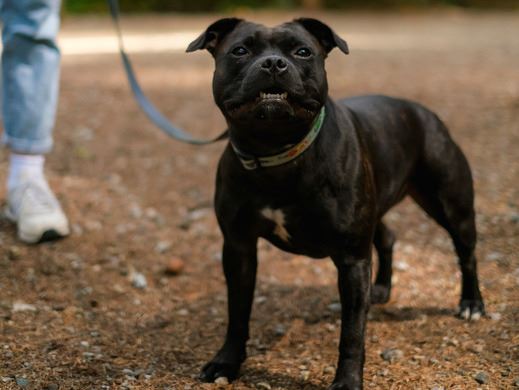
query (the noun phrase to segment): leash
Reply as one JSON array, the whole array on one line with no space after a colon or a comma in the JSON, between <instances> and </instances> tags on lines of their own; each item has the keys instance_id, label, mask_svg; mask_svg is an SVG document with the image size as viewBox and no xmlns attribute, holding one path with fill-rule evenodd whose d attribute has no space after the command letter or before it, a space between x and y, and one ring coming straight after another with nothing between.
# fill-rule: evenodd
<instances>
[{"instance_id":1,"label":"leash","mask_svg":"<svg viewBox=\"0 0 519 390\"><path fill-rule=\"evenodd\" d=\"M118 39L119 50L128 81L130 85L135 98L139 106L147 116L153 123L170 137L182 142L194 145L205 145L214 143L224 139L228 138L228 132L227 130L215 138L207 140L203 140L195 138L181 129L175 126L163 115L157 109L144 93L138 82L131 62L125 50L120 22L120 17L119 4L118 0L107 0L110 10L111 15L116 31Z\"/></svg>"}]
</instances>

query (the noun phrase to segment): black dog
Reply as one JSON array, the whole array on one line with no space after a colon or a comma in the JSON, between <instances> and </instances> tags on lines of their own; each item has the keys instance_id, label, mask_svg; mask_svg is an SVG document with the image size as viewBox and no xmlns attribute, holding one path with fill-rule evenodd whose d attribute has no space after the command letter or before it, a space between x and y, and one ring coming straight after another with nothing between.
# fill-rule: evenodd
<instances>
[{"instance_id":1,"label":"black dog","mask_svg":"<svg viewBox=\"0 0 519 390\"><path fill-rule=\"evenodd\" d=\"M462 273L462 289L459 313L465 319L478 319L485 311L478 285L475 255L476 235L471 172L465 157L451 138L445 126L434 113L415 103L382 96L357 97L336 102L329 98L324 62L327 54L335 47L348 54L347 44L326 25L317 20L304 18L272 28L229 17L214 23L188 47L187 52L205 48L214 56L216 64L213 82L214 97L229 126L230 141L219 163L215 201L217 217L224 236L223 267L227 283L229 320L225 342L216 355L202 370L201 379L209 382L221 377L235 379L245 358L257 265L257 239L262 237L284 250L317 258L330 256L337 268L342 312L342 321L337 372L331 389L361 389L362 385L366 316L370 303L383 303L389 300L391 285L391 267L394 236L381 220L384 214L408 194L450 234L457 252ZM375 283L371 288L371 248L373 243L378 253L379 267Z\"/></svg>"}]
</instances>

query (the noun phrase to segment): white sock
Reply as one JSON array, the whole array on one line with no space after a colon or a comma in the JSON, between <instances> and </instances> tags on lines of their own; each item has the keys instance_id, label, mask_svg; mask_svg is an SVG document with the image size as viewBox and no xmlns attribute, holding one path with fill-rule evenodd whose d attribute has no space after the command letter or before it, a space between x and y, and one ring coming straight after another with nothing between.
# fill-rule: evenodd
<instances>
[{"instance_id":1,"label":"white sock","mask_svg":"<svg viewBox=\"0 0 519 390\"><path fill-rule=\"evenodd\" d=\"M43 155L31 155L11 153L10 155L8 176L7 183L7 190L10 191L29 178L32 180L41 180L45 181L44 173L43 170L45 158Z\"/></svg>"}]
</instances>

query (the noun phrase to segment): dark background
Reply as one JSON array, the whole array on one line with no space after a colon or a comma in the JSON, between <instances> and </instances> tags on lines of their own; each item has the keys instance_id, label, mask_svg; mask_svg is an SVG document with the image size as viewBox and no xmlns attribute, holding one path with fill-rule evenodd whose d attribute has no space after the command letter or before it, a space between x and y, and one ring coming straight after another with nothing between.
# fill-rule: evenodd
<instances>
[{"instance_id":1,"label":"dark background","mask_svg":"<svg viewBox=\"0 0 519 390\"><path fill-rule=\"evenodd\" d=\"M229 11L241 8L264 8L287 9L300 7L309 8L336 8L349 9L353 8L368 9L414 9L419 8L442 7L487 8L514 9L519 8L519 1L515 0L173 0L120 0L121 7L124 11L137 12L165 12L169 11L192 12L223 11ZM106 0L66 0L65 5L65 11L71 13L100 12L106 11Z\"/></svg>"}]
</instances>

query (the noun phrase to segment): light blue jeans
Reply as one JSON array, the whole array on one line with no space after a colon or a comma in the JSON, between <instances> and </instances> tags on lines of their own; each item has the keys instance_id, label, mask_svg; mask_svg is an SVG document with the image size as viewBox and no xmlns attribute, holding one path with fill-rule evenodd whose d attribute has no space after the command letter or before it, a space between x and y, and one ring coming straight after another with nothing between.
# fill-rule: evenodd
<instances>
[{"instance_id":1,"label":"light blue jeans","mask_svg":"<svg viewBox=\"0 0 519 390\"><path fill-rule=\"evenodd\" d=\"M3 23L2 40L3 44L2 61L2 106L4 130L2 141L14 152L30 154L46 154L52 147L52 131L54 126L58 97L60 65L60 53L55 40L59 30L61 0L0 0L0 18Z\"/></svg>"}]
</instances>

